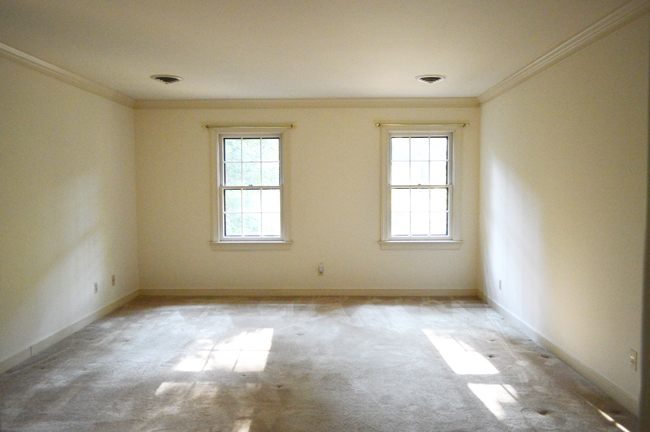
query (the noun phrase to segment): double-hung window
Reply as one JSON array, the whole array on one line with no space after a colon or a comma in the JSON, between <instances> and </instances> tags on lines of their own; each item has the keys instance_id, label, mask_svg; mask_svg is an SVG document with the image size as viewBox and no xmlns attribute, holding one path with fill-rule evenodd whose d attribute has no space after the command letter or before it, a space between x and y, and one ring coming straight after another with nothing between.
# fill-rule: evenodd
<instances>
[{"instance_id":1,"label":"double-hung window","mask_svg":"<svg viewBox=\"0 0 650 432\"><path fill-rule=\"evenodd\" d=\"M213 249L281 249L289 246L287 174L285 164L288 147L288 139L284 128L232 128L213 130L212 156L213 160Z\"/></svg>"},{"instance_id":2,"label":"double-hung window","mask_svg":"<svg viewBox=\"0 0 650 432\"><path fill-rule=\"evenodd\" d=\"M458 158L458 148L460 144L460 133L454 125L406 127L397 127L382 126L382 240L380 244L383 249L398 248L460 248L459 229L459 209L457 204L460 193L457 180Z\"/></svg>"}]
</instances>

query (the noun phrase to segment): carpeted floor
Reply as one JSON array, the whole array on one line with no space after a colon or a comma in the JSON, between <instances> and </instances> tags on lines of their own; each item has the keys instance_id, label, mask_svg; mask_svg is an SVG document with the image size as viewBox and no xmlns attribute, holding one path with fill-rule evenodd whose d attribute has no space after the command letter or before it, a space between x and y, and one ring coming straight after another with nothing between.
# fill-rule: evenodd
<instances>
[{"instance_id":1,"label":"carpeted floor","mask_svg":"<svg viewBox=\"0 0 650 432\"><path fill-rule=\"evenodd\" d=\"M402 432L421 431L450 432L545 431L550 430L580 432L635 430L635 417L584 380L559 360L522 334L478 299L440 298L140 298L0 376L3 402L0 420L3 431L147 431L262 432L324 431L333 432L372 431Z\"/></svg>"}]
</instances>

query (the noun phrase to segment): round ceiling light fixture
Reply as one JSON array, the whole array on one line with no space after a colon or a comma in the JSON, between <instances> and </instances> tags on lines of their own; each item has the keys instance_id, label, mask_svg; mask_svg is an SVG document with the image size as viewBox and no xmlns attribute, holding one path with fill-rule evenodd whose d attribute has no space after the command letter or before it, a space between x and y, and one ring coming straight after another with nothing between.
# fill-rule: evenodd
<instances>
[{"instance_id":1,"label":"round ceiling light fixture","mask_svg":"<svg viewBox=\"0 0 650 432\"><path fill-rule=\"evenodd\" d=\"M443 80L447 77L440 75L421 75L416 77L417 80L428 84L432 84Z\"/></svg>"},{"instance_id":2,"label":"round ceiling light fixture","mask_svg":"<svg viewBox=\"0 0 650 432\"><path fill-rule=\"evenodd\" d=\"M152 75L151 78L157 81L161 82L165 84L171 84L176 83L183 80L179 76L159 74L161 75Z\"/></svg>"}]
</instances>

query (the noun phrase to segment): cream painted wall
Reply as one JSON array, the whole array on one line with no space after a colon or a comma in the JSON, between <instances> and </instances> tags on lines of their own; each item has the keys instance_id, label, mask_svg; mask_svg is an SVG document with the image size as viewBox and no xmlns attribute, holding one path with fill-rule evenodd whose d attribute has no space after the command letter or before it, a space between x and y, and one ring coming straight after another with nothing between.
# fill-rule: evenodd
<instances>
[{"instance_id":1,"label":"cream painted wall","mask_svg":"<svg viewBox=\"0 0 650 432\"><path fill-rule=\"evenodd\" d=\"M138 289L135 202L134 119L133 110L0 58L0 233L0 363L29 351L31 346L68 327L117 300ZM93 292L93 282L99 282L99 294ZM117 278L116 287L110 286L113 273Z\"/></svg>"},{"instance_id":2,"label":"cream painted wall","mask_svg":"<svg viewBox=\"0 0 650 432\"><path fill-rule=\"evenodd\" d=\"M348 108L270 109L136 109L138 233L141 289L384 289L399 288L422 289L476 289L478 264L478 148L479 108L422 108L400 109ZM373 124L378 121L409 122L469 121L472 125L464 130L462 180L462 219L464 244L460 250L402 251L383 251L379 249L380 227L380 152L379 129ZM293 247L288 251L212 251L210 247L211 229L209 134L201 125L206 124L296 124L297 128L290 131L291 218ZM316 275L319 262L325 265L325 276Z\"/></svg>"},{"instance_id":3,"label":"cream painted wall","mask_svg":"<svg viewBox=\"0 0 650 432\"><path fill-rule=\"evenodd\" d=\"M648 128L648 14L483 106L481 114L481 211L482 267L488 296L516 318L592 371L609 381L633 400L638 400L640 376L628 366L629 349L640 350L643 251L644 247Z\"/></svg>"}]
</instances>

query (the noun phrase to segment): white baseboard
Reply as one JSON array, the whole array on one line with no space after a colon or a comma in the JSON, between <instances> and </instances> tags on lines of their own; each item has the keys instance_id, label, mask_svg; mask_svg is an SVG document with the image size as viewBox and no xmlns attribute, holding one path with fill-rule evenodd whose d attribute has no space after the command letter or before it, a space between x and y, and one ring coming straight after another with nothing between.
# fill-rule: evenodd
<instances>
[{"instance_id":1,"label":"white baseboard","mask_svg":"<svg viewBox=\"0 0 650 432\"><path fill-rule=\"evenodd\" d=\"M640 411L639 401L634 398L613 383L560 348L523 322L495 301L489 297L486 297L489 305L536 342L543 346L568 365L588 381L600 389L635 415L639 417Z\"/></svg>"},{"instance_id":2,"label":"white baseboard","mask_svg":"<svg viewBox=\"0 0 650 432\"><path fill-rule=\"evenodd\" d=\"M428 296L451 297L478 297L478 290L474 289L189 289L177 288L179 289L141 289L140 294L146 296L217 296L230 297L234 296L255 297L276 296L280 297L319 296L342 296L346 297L353 296L357 297L361 296L376 297L423 297Z\"/></svg>"},{"instance_id":3,"label":"white baseboard","mask_svg":"<svg viewBox=\"0 0 650 432\"><path fill-rule=\"evenodd\" d=\"M121 298L103 307L97 311L66 327L35 343L27 348L8 358L0 361L0 374L35 355L74 333L125 304L131 301L140 295L140 291L136 291Z\"/></svg>"}]
</instances>

